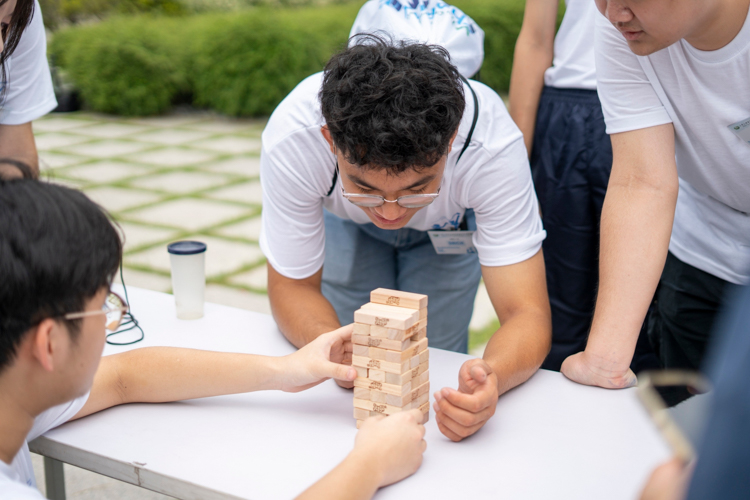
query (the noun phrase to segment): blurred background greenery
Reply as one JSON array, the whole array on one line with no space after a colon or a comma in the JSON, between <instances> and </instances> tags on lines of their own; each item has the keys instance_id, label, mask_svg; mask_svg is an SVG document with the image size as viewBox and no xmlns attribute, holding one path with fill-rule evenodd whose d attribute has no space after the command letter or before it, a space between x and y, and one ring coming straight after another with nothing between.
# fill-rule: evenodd
<instances>
[{"instance_id":1,"label":"blurred background greenery","mask_svg":"<svg viewBox=\"0 0 750 500\"><path fill-rule=\"evenodd\" d=\"M129 116L161 114L176 104L188 104L232 116L267 116L300 80L322 69L330 55L344 47L352 24L363 1L299 0L40 0L50 35L49 55L60 76L76 90L85 108L93 111ZM507 92L515 42L522 23L524 0L457 0L452 3L473 18L485 32L485 59L480 73L482 81L500 93Z\"/></svg>"}]
</instances>

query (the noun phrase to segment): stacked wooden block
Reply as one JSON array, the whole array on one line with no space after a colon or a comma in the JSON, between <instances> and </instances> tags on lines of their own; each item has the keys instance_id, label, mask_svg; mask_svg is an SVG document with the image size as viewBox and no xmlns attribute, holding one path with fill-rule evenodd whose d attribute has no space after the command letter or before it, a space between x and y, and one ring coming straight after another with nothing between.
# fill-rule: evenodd
<instances>
[{"instance_id":1,"label":"stacked wooden block","mask_svg":"<svg viewBox=\"0 0 750 500\"><path fill-rule=\"evenodd\" d=\"M428 296L380 288L371 292L371 302L365 305L354 313L353 349L352 364L357 370L358 376L354 383L354 416L357 420L357 428L365 418L379 414L389 415L415 408L421 409L424 423L429 419L429 354L426 333Z\"/></svg>"}]
</instances>

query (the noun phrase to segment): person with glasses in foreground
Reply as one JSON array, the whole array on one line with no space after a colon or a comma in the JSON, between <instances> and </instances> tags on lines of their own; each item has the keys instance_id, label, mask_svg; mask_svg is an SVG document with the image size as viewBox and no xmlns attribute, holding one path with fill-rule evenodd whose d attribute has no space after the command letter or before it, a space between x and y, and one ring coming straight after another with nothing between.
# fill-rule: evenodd
<instances>
[{"instance_id":1,"label":"person with glasses in foreground","mask_svg":"<svg viewBox=\"0 0 750 500\"><path fill-rule=\"evenodd\" d=\"M478 431L494 413L499 395L527 380L539 367L550 349L551 325L541 245L544 236L522 134L511 119L500 97L486 85L463 79L441 46L390 40L374 35L353 36L350 47L330 59L323 72L303 80L274 111L262 135L261 170L263 205L260 245L268 260L268 291L274 317L281 331L296 347L303 347L323 333L352 321L354 311L368 301L371 290L381 287L429 295L429 346L461 352L467 352L468 327L480 278L484 281L502 327L492 336L482 359L469 360L460 368L458 390L444 388L435 394L436 421L442 433L456 442ZM464 253L448 253L437 243L434 247L428 231L452 232L457 238L466 237L465 228L476 230L465 240ZM351 352L342 360L349 363Z\"/></svg>"},{"instance_id":2,"label":"person with glasses in foreground","mask_svg":"<svg viewBox=\"0 0 750 500\"><path fill-rule=\"evenodd\" d=\"M43 499L36 486L27 442L60 425L116 405L137 402L155 403L272 389L295 393L312 387L329 378L351 382L356 376L356 369L330 361L350 338L351 325L323 334L302 349L288 356L274 357L162 347L143 348L101 358L107 329L116 329L128 307L122 298L108 290L120 264L122 249L119 236L103 210L78 191L33 180L0 181L0 498ZM396 482L414 473L420 465L426 445L419 409L388 417L369 418L358 433L353 451L339 466L300 496L307 499L369 499L379 487Z\"/></svg>"}]
</instances>

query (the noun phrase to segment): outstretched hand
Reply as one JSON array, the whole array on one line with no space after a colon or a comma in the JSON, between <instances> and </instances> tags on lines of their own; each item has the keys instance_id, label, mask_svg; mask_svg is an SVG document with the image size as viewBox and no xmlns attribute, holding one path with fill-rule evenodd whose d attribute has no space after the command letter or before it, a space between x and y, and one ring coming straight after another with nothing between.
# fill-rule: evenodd
<instances>
[{"instance_id":1,"label":"outstretched hand","mask_svg":"<svg viewBox=\"0 0 750 500\"><path fill-rule=\"evenodd\" d=\"M459 372L459 385L458 390L446 387L434 394L436 402L433 407L436 413L436 421L441 432L452 441L457 442L475 433L494 415L498 399L498 380L490 366L483 359L473 359L463 364Z\"/></svg>"},{"instance_id":2,"label":"outstretched hand","mask_svg":"<svg viewBox=\"0 0 750 500\"><path fill-rule=\"evenodd\" d=\"M561 372L564 376L573 381L583 385L597 386L608 389L621 389L631 387L637 385L637 379L633 371L628 368L626 371L616 371L606 366L606 364L593 358L585 351L570 356L565 359L561 367Z\"/></svg>"},{"instance_id":3,"label":"outstretched hand","mask_svg":"<svg viewBox=\"0 0 750 500\"><path fill-rule=\"evenodd\" d=\"M324 334L292 354L282 358L281 389L286 392L299 392L315 386L328 379L333 378L340 382L351 384L357 376L356 369L349 365L341 363L345 361L348 343L349 361L351 363L351 338L353 327L351 324L328 333Z\"/></svg>"}]
</instances>

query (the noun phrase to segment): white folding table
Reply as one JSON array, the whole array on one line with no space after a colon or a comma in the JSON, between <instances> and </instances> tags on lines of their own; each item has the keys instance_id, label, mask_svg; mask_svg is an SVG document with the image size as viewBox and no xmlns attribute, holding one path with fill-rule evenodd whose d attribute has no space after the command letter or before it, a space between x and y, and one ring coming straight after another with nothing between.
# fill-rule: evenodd
<instances>
[{"instance_id":1,"label":"white folding table","mask_svg":"<svg viewBox=\"0 0 750 500\"><path fill-rule=\"evenodd\" d=\"M328 381L299 395L271 391L162 404L134 404L115 407L54 429L31 443L31 450L48 458L46 462L61 461L162 493L185 499L292 499L340 462L352 448L356 432L351 393ZM426 437L428 445L421 469L412 477L379 491L378 499L433 498L467 498L613 500L635 498L652 468L669 457L669 450L637 400L634 389L614 391L576 385L555 372L540 371L527 382L499 398L496 415L477 434L459 443L452 443L437 430L432 409ZM294 351L270 316L215 304L206 304L205 317L190 322L176 319L173 296L129 287L131 309L145 331L145 340L130 347L106 346L105 355L148 346L171 346L283 356ZM431 392L445 386L456 387L459 366L471 357L437 349L430 349Z\"/></svg>"}]
</instances>

